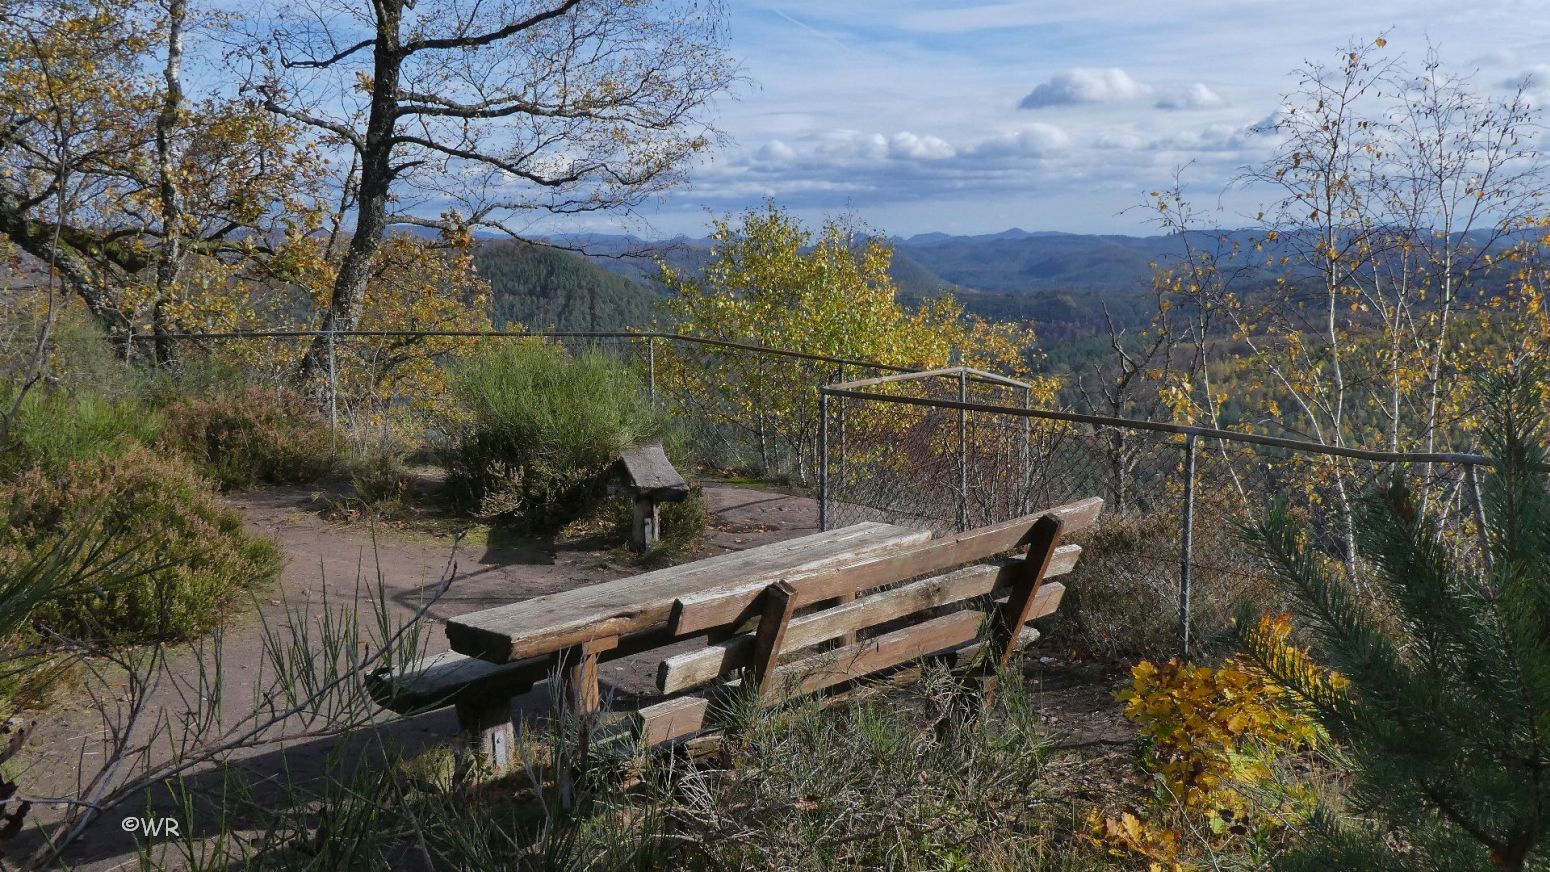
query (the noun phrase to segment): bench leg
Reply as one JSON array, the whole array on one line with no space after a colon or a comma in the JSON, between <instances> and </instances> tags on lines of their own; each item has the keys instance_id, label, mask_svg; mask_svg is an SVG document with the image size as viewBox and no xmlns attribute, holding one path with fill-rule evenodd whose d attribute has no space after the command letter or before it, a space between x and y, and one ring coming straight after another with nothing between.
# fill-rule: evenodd
<instances>
[{"instance_id":1,"label":"bench leg","mask_svg":"<svg viewBox=\"0 0 1550 872\"><path fill-rule=\"evenodd\" d=\"M562 770L557 774L561 781L561 806L569 811L573 801L572 784L585 774L587 761L602 702L598 674L599 655L618 646L619 638L615 636L590 640L560 652L559 660L567 703L579 720L579 733L575 759L571 768Z\"/></svg>"},{"instance_id":2,"label":"bench leg","mask_svg":"<svg viewBox=\"0 0 1550 872\"><path fill-rule=\"evenodd\" d=\"M497 700L458 702L455 708L465 748L488 763L495 775L505 775L512 768L515 738L509 697Z\"/></svg>"}]
</instances>

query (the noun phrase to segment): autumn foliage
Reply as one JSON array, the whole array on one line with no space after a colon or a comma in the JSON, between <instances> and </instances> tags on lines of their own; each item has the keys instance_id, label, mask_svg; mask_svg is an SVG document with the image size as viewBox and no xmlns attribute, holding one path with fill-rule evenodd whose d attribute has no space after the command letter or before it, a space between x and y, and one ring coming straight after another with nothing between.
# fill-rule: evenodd
<instances>
[{"instance_id":1,"label":"autumn foliage","mask_svg":"<svg viewBox=\"0 0 1550 872\"><path fill-rule=\"evenodd\" d=\"M745 342L814 355L924 369L946 366L952 361L1004 373L1027 375L1035 337L1030 326L988 322L968 315L951 296L936 297L911 310L898 303L898 291L888 269L894 253L887 240L847 221L832 219L816 232L770 202L764 208L713 222L713 255L697 276L663 266L663 279L675 295L665 306L685 335ZM838 380L842 373L831 364L692 349L676 353L663 363L663 376L696 419L749 430L761 449L756 463L766 470L777 468L781 454L804 480L812 467L818 432L816 384ZM1036 400L1053 397L1054 381L1040 380ZM881 370L852 367L849 379L883 374Z\"/></svg>"},{"instance_id":2,"label":"autumn foliage","mask_svg":"<svg viewBox=\"0 0 1550 872\"><path fill-rule=\"evenodd\" d=\"M1328 737L1297 696L1251 660L1240 656L1213 667L1176 659L1161 664L1144 660L1131 669L1132 684L1118 694L1126 717L1138 727L1142 743L1141 767L1156 780L1155 800L1146 812L1125 811L1115 817L1093 817L1095 839L1117 853L1146 857L1156 869L1186 869L1195 867L1194 858L1222 851L1262 851L1289 826L1305 821L1313 811L1313 791L1288 772L1293 755L1324 743ZM1292 623L1289 615L1265 614L1250 632L1268 649L1296 668L1309 684L1338 694L1348 683L1344 677L1313 664L1306 651L1291 644Z\"/></svg>"}]
</instances>

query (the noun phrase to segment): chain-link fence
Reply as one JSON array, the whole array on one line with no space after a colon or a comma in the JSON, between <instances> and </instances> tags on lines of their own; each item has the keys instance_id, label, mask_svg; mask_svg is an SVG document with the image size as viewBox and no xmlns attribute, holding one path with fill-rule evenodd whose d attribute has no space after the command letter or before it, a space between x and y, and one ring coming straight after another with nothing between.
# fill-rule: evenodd
<instances>
[{"instance_id":1,"label":"chain-link fence","mask_svg":"<svg viewBox=\"0 0 1550 872\"><path fill-rule=\"evenodd\" d=\"M1385 454L1230 432L1033 409L1029 384L965 367L926 371L671 333L509 333L493 331L275 331L177 336L187 362L213 352L279 389L293 384L302 356L313 342L325 345L327 365L312 384L337 433L362 448L434 443L435 415L425 411L445 400L447 367L495 343L542 341L612 355L633 370L659 410L673 418L695 463L711 471L817 489L821 525L828 529L865 520L883 520L945 532L986 525L1075 499L1100 495L1106 502L1103 522L1083 540L1085 553L1068 595L1082 604L1060 612L1084 623L1078 636L1105 653L1128 654L1186 647L1225 629L1242 601L1275 604L1271 586L1248 558L1238 529L1279 497L1306 521L1317 547L1337 561L1355 561L1352 518L1360 496L1397 474L1408 480L1464 549L1474 545L1479 527L1475 468L1486 460L1470 455Z\"/></svg>"},{"instance_id":2,"label":"chain-link fence","mask_svg":"<svg viewBox=\"0 0 1550 872\"><path fill-rule=\"evenodd\" d=\"M804 486L814 483L818 462L820 384L911 371L906 368L707 338L667 333L610 332L360 331L263 331L136 337L137 341L176 341L181 350L172 374L195 382L208 368L200 365L213 360L240 369L245 380L271 385L278 391L294 386L305 355L315 343L321 345L325 362L309 385L340 440L364 452L381 448L401 449L434 442L449 387L447 374L460 360L503 343L549 341L574 353L593 351L617 358L634 372L658 409L673 418L695 462L715 471Z\"/></svg>"},{"instance_id":3,"label":"chain-link fence","mask_svg":"<svg viewBox=\"0 0 1550 872\"><path fill-rule=\"evenodd\" d=\"M1154 653L1165 648L1184 649L1224 633L1241 604L1273 606L1278 600L1270 583L1249 559L1239 530L1278 498L1308 524L1315 549L1354 569L1353 518L1360 497L1381 483L1401 475L1466 551L1477 542L1479 508L1474 469L1485 460L1471 455L1383 454L1207 429L1029 409L1026 385L970 370L956 369L824 386L820 481L821 518L827 528L880 519L947 532L993 523L1080 498L1099 496L1106 501L1103 522L1082 541L1085 553L1068 591L1082 606L1071 610L1082 642L1110 654Z\"/></svg>"}]
</instances>

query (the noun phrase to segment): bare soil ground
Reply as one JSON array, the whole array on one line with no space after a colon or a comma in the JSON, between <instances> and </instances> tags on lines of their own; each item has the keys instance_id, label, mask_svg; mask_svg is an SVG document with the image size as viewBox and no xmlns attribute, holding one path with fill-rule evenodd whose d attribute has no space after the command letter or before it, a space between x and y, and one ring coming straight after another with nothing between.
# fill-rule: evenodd
<instances>
[{"instance_id":1,"label":"bare soil ground","mask_svg":"<svg viewBox=\"0 0 1550 872\"><path fill-rule=\"evenodd\" d=\"M456 572L449 591L428 611L427 653L446 649L438 624L451 616L644 571L620 552L585 541L558 545L537 540L453 549L451 537L329 522L321 515L315 488L264 488L229 497L253 531L276 539L286 559L278 589L259 591L253 607L234 617L222 635L223 704L228 711L250 706L265 657L264 627L281 628L298 607L307 607L313 620L323 606L371 611L359 601L363 589L374 590L379 576L395 619L411 617L453 562ZM76 795L79 776L101 758L105 730L95 702L77 693L38 715L18 778L26 794L39 797ZM817 509L813 499L770 491L706 482L703 487L713 522L696 557L752 547L817 531ZM1131 738L1111 695L1112 677L1095 668L1075 666L1044 657L1039 667L1046 696L1047 721L1057 742L1076 748L1117 749ZM259 787L249 801L266 805L283 799L282 779L296 782L322 773L337 743L324 736L242 754L236 762ZM133 841L119 828L120 818L166 802L160 794L135 798L108 812L70 852L70 861L85 869L135 868ZM409 751L451 739L456 729L451 713L444 710L393 723L369 737ZM655 669L654 659L630 658L607 666L603 679L625 696L644 689ZM177 686L152 689L149 710L179 711L186 705ZM225 782L217 771L192 773L192 787L217 792ZM548 706L547 689L541 686L517 702L519 709L538 711ZM184 650L173 664L172 674L194 674L199 656ZM44 805L34 810L35 821L56 820L60 809Z\"/></svg>"}]
</instances>

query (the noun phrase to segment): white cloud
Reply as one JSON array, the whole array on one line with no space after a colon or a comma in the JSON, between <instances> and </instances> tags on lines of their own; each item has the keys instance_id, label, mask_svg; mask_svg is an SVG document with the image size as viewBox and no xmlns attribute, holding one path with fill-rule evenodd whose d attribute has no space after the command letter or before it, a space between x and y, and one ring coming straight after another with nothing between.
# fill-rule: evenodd
<instances>
[{"instance_id":1,"label":"white cloud","mask_svg":"<svg viewBox=\"0 0 1550 872\"><path fill-rule=\"evenodd\" d=\"M1214 123L1197 130L1179 131L1159 138L1147 144L1146 148L1154 150L1196 152L1201 153L1219 151L1241 151L1263 146L1256 139L1257 125L1246 125L1222 123Z\"/></svg>"},{"instance_id":2,"label":"white cloud","mask_svg":"<svg viewBox=\"0 0 1550 872\"><path fill-rule=\"evenodd\" d=\"M1258 121L1251 124L1246 129L1248 133L1258 135L1275 135L1283 122L1287 119L1291 112L1291 108L1287 106L1281 106Z\"/></svg>"},{"instance_id":3,"label":"white cloud","mask_svg":"<svg viewBox=\"0 0 1550 872\"><path fill-rule=\"evenodd\" d=\"M1154 104L1156 108L1170 111L1193 110L1216 108L1226 105L1226 100L1205 84L1197 82L1187 86L1165 91L1160 99Z\"/></svg>"},{"instance_id":4,"label":"white cloud","mask_svg":"<svg viewBox=\"0 0 1550 872\"><path fill-rule=\"evenodd\" d=\"M901 131L889 135L842 129L811 135L790 144L781 140L771 140L754 153L755 160L764 163L837 163L897 161L936 161L954 158L958 153L952 144L937 136Z\"/></svg>"},{"instance_id":5,"label":"white cloud","mask_svg":"<svg viewBox=\"0 0 1550 872\"><path fill-rule=\"evenodd\" d=\"M782 164L789 163L796 158L797 154L796 150L781 140L777 139L770 141L762 146L756 154L756 159L763 163Z\"/></svg>"},{"instance_id":6,"label":"white cloud","mask_svg":"<svg viewBox=\"0 0 1550 872\"><path fill-rule=\"evenodd\" d=\"M988 158L1013 157L1041 157L1070 148L1072 142L1070 136L1062 129L1053 125L1036 123L1018 131L991 137L976 144L967 152L973 156Z\"/></svg>"},{"instance_id":7,"label":"white cloud","mask_svg":"<svg viewBox=\"0 0 1550 872\"><path fill-rule=\"evenodd\" d=\"M956 153L954 147L944 140L935 136L919 136L911 132L903 131L894 134L889 141L888 157L895 159L924 160L938 160L954 157Z\"/></svg>"},{"instance_id":8,"label":"white cloud","mask_svg":"<svg viewBox=\"0 0 1550 872\"><path fill-rule=\"evenodd\" d=\"M1151 94L1151 88L1133 78L1120 67L1104 68L1075 68L1057 75L1038 85L1019 102L1018 109L1036 109L1056 106L1123 101L1141 98Z\"/></svg>"},{"instance_id":9,"label":"white cloud","mask_svg":"<svg viewBox=\"0 0 1550 872\"><path fill-rule=\"evenodd\" d=\"M853 130L834 130L815 136L816 142L809 152L811 156L830 161L881 160L887 157L889 151L888 138L879 133L867 134Z\"/></svg>"}]
</instances>

